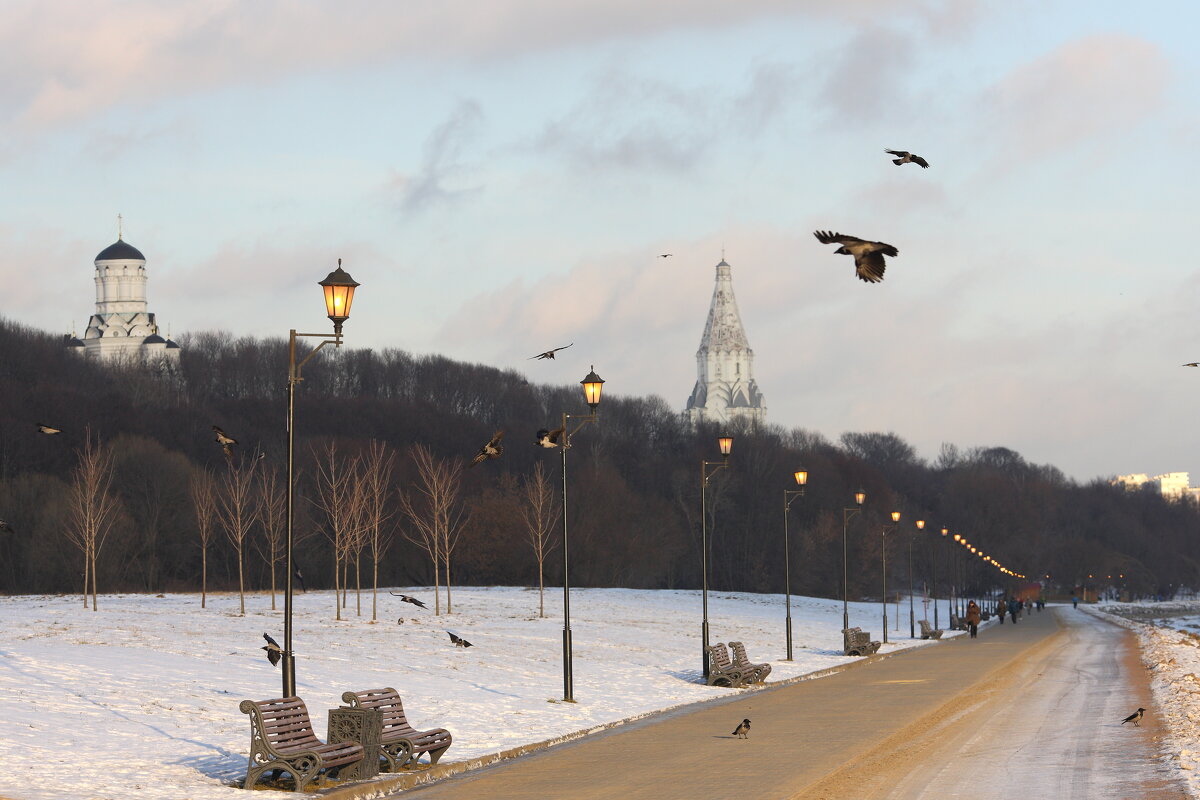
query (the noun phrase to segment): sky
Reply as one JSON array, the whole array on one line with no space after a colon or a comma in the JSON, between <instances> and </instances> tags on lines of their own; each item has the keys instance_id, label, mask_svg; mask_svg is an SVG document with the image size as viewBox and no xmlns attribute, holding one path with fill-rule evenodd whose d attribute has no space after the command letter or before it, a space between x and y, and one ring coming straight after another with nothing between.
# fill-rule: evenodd
<instances>
[{"instance_id":1,"label":"sky","mask_svg":"<svg viewBox=\"0 0 1200 800\"><path fill-rule=\"evenodd\" d=\"M348 347L405 349L520 370L536 382L575 383L594 365L612 395L658 395L682 410L696 377L696 355L721 255L729 262L770 423L838 436L847 431L894 431L932 460L942 444L1008 447L1077 478L1200 470L1200 432L1187 421L1200 389L1200 343L1191 341L1200 270L1181 238L1194 226L1195 153L1200 147L1200 58L1192 40L1200 8L1188 3L811 0L446 0L437 4L207 0L6 1L0 24L0 274L7 288L0 315L49 331L83 330L95 304L93 259L118 233L147 256L149 309L173 336L206 329L264 338L328 327L317 284L338 262L361 284L345 332ZM811 236L817 228L890 243L900 249L880 285L855 281L851 262ZM932 167L894 166L884 148L918 152ZM553 363L529 356L571 343Z\"/></svg>"}]
</instances>

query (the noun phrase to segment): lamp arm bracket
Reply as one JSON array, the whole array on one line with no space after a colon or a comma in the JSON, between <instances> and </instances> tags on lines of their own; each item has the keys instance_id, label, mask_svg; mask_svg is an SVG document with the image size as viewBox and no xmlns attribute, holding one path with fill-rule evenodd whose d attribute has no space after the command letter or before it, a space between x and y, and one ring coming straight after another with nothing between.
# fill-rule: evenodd
<instances>
[{"instance_id":1,"label":"lamp arm bracket","mask_svg":"<svg viewBox=\"0 0 1200 800\"><path fill-rule=\"evenodd\" d=\"M704 485L707 485L709 480L720 470L728 467L729 465L727 460L719 462L709 461L706 460L702 462L702 472ZM715 468L709 473L708 469L711 466Z\"/></svg>"},{"instance_id":2,"label":"lamp arm bracket","mask_svg":"<svg viewBox=\"0 0 1200 800\"><path fill-rule=\"evenodd\" d=\"M320 337L324 339L298 363L293 363L292 370L292 381L302 381L301 372L304 365L318 353L325 345L330 344L340 347L342 343L342 338L340 334L336 334L333 338L329 338L330 334L326 333L300 333L294 331L290 332L291 340L289 351L294 359L295 339L299 337Z\"/></svg>"}]
</instances>

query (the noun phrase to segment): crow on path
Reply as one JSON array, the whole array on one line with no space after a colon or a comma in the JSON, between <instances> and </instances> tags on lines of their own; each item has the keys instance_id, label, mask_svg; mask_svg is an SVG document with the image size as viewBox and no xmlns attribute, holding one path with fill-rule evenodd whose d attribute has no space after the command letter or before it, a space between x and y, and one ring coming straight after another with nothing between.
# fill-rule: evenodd
<instances>
[{"instance_id":1,"label":"crow on path","mask_svg":"<svg viewBox=\"0 0 1200 800\"><path fill-rule=\"evenodd\" d=\"M731 735L741 738L748 738L748 733L751 723L749 719L744 719L736 728Z\"/></svg>"},{"instance_id":2,"label":"crow on path","mask_svg":"<svg viewBox=\"0 0 1200 800\"><path fill-rule=\"evenodd\" d=\"M1121 724L1124 724L1131 721L1138 727L1140 727L1140 721L1144 714L1145 709L1139 707L1135 712L1124 719Z\"/></svg>"}]
</instances>

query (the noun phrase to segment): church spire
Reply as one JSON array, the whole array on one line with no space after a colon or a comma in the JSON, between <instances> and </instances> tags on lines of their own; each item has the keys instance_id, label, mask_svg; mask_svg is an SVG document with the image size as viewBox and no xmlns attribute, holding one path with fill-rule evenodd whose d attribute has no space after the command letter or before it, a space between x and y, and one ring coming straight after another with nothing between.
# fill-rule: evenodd
<instances>
[{"instance_id":1,"label":"church spire","mask_svg":"<svg viewBox=\"0 0 1200 800\"><path fill-rule=\"evenodd\" d=\"M707 320L697 355L698 378L688 403L686 413L692 422L712 421L722 423L738 417L757 424L765 419L765 403L753 376L753 356L740 315L733 289L731 266L724 260L724 249L722 259L716 266L715 285Z\"/></svg>"}]
</instances>

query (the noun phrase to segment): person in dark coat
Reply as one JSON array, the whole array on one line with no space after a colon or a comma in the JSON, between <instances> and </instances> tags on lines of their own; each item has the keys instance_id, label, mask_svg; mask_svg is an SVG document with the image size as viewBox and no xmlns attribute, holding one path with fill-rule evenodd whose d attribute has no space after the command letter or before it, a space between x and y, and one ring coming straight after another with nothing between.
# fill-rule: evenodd
<instances>
[{"instance_id":1,"label":"person in dark coat","mask_svg":"<svg viewBox=\"0 0 1200 800\"><path fill-rule=\"evenodd\" d=\"M968 604L966 615L966 619L971 638L976 638L981 617L981 612L979 607L973 599Z\"/></svg>"},{"instance_id":2,"label":"person in dark coat","mask_svg":"<svg viewBox=\"0 0 1200 800\"><path fill-rule=\"evenodd\" d=\"M1005 616L1007 612L1006 599L1001 598L999 602L997 603L996 612L999 619L999 624L1003 624Z\"/></svg>"},{"instance_id":3,"label":"person in dark coat","mask_svg":"<svg viewBox=\"0 0 1200 800\"><path fill-rule=\"evenodd\" d=\"M1013 598L1008 601L1008 612L1011 618L1012 623L1015 624L1018 622L1018 616L1020 609L1020 601L1015 598Z\"/></svg>"}]
</instances>

